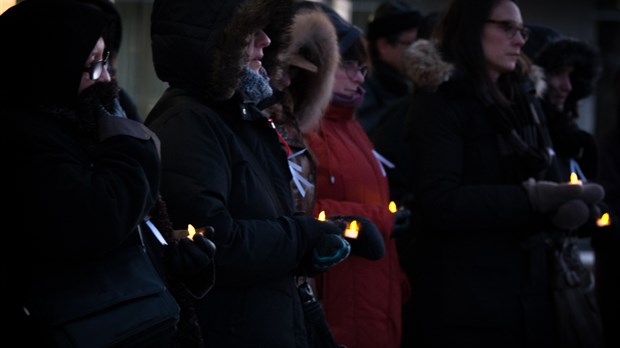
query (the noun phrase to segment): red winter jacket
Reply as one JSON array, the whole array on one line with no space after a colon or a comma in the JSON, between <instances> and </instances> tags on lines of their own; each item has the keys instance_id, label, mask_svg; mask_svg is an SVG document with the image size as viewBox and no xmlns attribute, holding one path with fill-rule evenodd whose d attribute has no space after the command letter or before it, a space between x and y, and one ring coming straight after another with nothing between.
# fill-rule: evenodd
<instances>
[{"instance_id":1,"label":"red winter jacket","mask_svg":"<svg viewBox=\"0 0 620 348\"><path fill-rule=\"evenodd\" d=\"M372 152L373 146L357 120L353 118L354 108L330 104L318 130L305 135L308 146L316 157L318 164L316 176L316 203L313 209L314 217L324 210L327 215L360 215L371 219L380 230L384 238L386 249L384 257L376 262L353 255L338 265L329 269L316 278L318 295L323 304L326 318L338 343L351 348L399 348L401 338L401 307L408 289L408 284L399 264L395 243L390 237L394 216L388 209L389 195L387 177L383 175L379 162Z\"/></svg>"}]
</instances>

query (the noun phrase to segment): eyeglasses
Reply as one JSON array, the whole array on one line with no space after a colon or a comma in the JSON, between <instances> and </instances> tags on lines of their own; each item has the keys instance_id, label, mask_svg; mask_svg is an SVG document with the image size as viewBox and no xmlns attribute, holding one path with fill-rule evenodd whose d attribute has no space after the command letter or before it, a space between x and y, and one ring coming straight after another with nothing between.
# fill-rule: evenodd
<instances>
[{"instance_id":1,"label":"eyeglasses","mask_svg":"<svg viewBox=\"0 0 620 348\"><path fill-rule=\"evenodd\" d=\"M341 66L345 71L347 75L350 79L355 79L357 75L358 72L360 72L364 78L366 76L368 71L368 67L365 65L359 65L358 61L349 60L347 61L343 61L341 65Z\"/></svg>"},{"instance_id":2,"label":"eyeglasses","mask_svg":"<svg viewBox=\"0 0 620 348\"><path fill-rule=\"evenodd\" d=\"M503 29L508 39L513 39L518 31L525 42L529 37L530 31L528 28L519 26L512 21L504 20L506 21L490 20L490 19L485 21L486 23L490 23L498 25L502 29Z\"/></svg>"},{"instance_id":3,"label":"eyeglasses","mask_svg":"<svg viewBox=\"0 0 620 348\"><path fill-rule=\"evenodd\" d=\"M98 80L101 76L105 68L106 69L107 68L110 51L106 51L104 54L104 58L101 60L95 61L88 66L89 67L84 68L84 72L88 72L91 80Z\"/></svg>"}]
</instances>

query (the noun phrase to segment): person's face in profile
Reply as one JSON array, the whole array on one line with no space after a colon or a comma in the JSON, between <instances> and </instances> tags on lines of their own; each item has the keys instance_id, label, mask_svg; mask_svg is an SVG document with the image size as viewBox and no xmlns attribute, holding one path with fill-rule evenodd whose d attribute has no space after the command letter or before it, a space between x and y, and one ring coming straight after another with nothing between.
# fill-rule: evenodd
<instances>
[{"instance_id":1,"label":"person's face in profile","mask_svg":"<svg viewBox=\"0 0 620 348\"><path fill-rule=\"evenodd\" d=\"M98 82L110 82L111 78L107 68L109 56L109 52L105 50L105 44L103 38L100 37L97 42L86 61L80 83L78 93Z\"/></svg>"},{"instance_id":2,"label":"person's face in profile","mask_svg":"<svg viewBox=\"0 0 620 348\"><path fill-rule=\"evenodd\" d=\"M246 65L251 69L258 72L262 66L262 59L264 54L262 49L270 45L271 41L267 34L262 30L258 30L250 37L250 41L247 48L248 58L248 62Z\"/></svg>"},{"instance_id":3,"label":"person's face in profile","mask_svg":"<svg viewBox=\"0 0 620 348\"><path fill-rule=\"evenodd\" d=\"M513 1L505 0L498 4L487 19L482 31L482 45L483 51L491 78L495 81L502 74L514 70L521 52L521 48L525 43L529 34L529 30L524 27L520 11L517 5Z\"/></svg>"}]
</instances>

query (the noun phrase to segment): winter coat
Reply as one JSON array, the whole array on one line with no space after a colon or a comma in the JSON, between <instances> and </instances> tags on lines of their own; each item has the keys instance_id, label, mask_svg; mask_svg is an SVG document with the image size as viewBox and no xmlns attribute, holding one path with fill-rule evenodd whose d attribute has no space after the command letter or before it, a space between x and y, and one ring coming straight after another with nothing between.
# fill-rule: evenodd
<instances>
[{"instance_id":1,"label":"winter coat","mask_svg":"<svg viewBox=\"0 0 620 348\"><path fill-rule=\"evenodd\" d=\"M368 136L372 138L381 122L383 122L383 114L391 105L400 99L409 95L412 89L412 85L410 81L394 67L378 59L373 64L373 68L369 76L362 85L365 90L365 96L364 101L357 111L357 118Z\"/></svg>"},{"instance_id":2,"label":"winter coat","mask_svg":"<svg viewBox=\"0 0 620 348\"><path fill-rule=\"evenodd\" d=\"M493 108L486 107L475 95L470 81L462 78L449 66L439 67L433 63L442 61L434 59L418 60L416 86L424 86L413 95L407 121L407 156L414 168L411 172L415 236L408 258L407 270L411 278L413 298L414 336L418 345L478 347L551 347L553 329L545 237L542 233L546 226L533 211L526 192L520 184L530 176L535 177L537 173L530 172L517 161L511 146L507 144L495 121L499 116ZM542 112L537 114L542 123L541 136L546 134ZM431 45L424 54L431 58L436 54ZM530 96L530 107L535 104Z\"/></svg>"},{"instance_id":3,"label":"winter coat","mask_svg":"<svg viewBox=\"0 0 620 348\"><path fill-rule=\"evenodd\" d=\"M120 117L98 115L101 93L92 93L89 100L83 95L102 84L95 84L78 96L78 87L83 74L84 65L109 20L95 9L74 2L28 1L17 5L0 16L0 30L13 33L3 43L6 50L0 58L3 67L10 67L3 75L0 109L7 133L2 146L9 186L5 193L11 225L5 239L7 249L2 253L2 309L8 324L5 339L13 338L25 346L47 346L35 320L26 314L23 307L27 290L34 283L75 266L107 257L112 252L128 246L133 248L140 240L136 229L156 202L160 180L159 141L153 133L140 123ZM55 52L45 57L45 64L38 64L42 52ZM47 70L46 78L40 78L40 68Z\"/></svg>"},{"instance_id":4,"label":"winter coat","mask_svg":"<svg viewBox=\"0 0 620 348\"><path fill-rule=\"evenodd\" d=\"M293 217L291 178L285 153L274 129L254 103L245 103L237 90L248 35L263 27L273 42L265 51L264 65L276 57L291 16L286 13L291 1L279 0L262 1L248 0L195 1L155 0L152 18L152 42L154 63L158 76L171 85L148 115L146 122L162 139L162 195L167 203L169 215L176 229L186 229L189 223L196 227L210 225L216 229L212 239L217 246L215 287L197 303L199 320L206 347L308 347L302 309L295 283L295 276L320 233L314 226L315 219L303 216Z\"/></svg>"},{"instance_id":5,"label":"winter coat","mask_svg":"<svg viewBox=\"0 0 620 348\"><path fill-rule=\"evenodd\" d=\"M283 54L283 61L287 68L294 72L294 77L287 76L291 85L283 87L279 101L266 111L277 127L278 131L289 146L289 166L293 178L291 185L294 196L296 212L310 214L315 200L315 190L316 160L307 147L302 132L316 128L331 98L331 94L336 69L339 63L338 44L336 32L327 15L320 10L308 9L298 9L291 27L291 42ZM283 81L275 80L272 84L279 85Z\"/></svg>"},{"instance_id":6,"label":"winter coat","mask_svg":"<svg viewBox=\"0 0 620 348\"><path fill-rule=\"evenodd\" d=\"M394 242L390 237L394 216L388 209L389 200L386 176L382 175L381 165L373 153L373 147L365 133L353 115L354 107L337 106L332 102L326 112L317 131L306 133L306 139L310 148L317 157L317 200L313 210L314 217L322 210L328 215L362 215L373 221L383 236L386 248L384 258L372 261L353 255L317 278L317 291L324 308L326 318L338 343L352 348L363 347L399 347L401 334L401 306L403 302L404 276L399 265Z\"/></svg>"}]
</instances>

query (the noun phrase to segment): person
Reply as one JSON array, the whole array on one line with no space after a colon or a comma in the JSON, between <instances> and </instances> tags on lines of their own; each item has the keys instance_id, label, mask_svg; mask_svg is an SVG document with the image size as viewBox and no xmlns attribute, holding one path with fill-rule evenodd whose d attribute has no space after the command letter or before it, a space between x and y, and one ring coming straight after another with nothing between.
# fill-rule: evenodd
<instances>
[{"instance_id":1,"label":"person","mask_svg":"<svg viewBox=\"0 0 620 348\"><path fill-rule=\"evenodd\" d=\"M620 256L620 228L618 222L620 218L620 92L620 69L614 74L614 89L617 102L615 122L601 136L598 148L599 150L598 175L596 179L605 189L604 203L609 207L609 212L614 229L593 235L592 242L595 258L594 272L597 295L602 321L604 338L606 347L614 347L620 345L620 334L616 328L620 320L620 300L617 295L620 290Z\"/></svg>"},{"instance_id":2,"label":"person","mask_svg":"<svg viewBox=\"0 0 620 348\"><path fill-rule=\"evenodd\" d=\"M7 315L6 338L24 345L50 347L50 331L41 318L28 310L28 293L32 286L58 274L65 276L78 265L86 265L114 257L124 250L131 250L142 244L141 240L154 239L145 221L150 215L158 225L165 217L159 198L160 168L159 141L156 135L141 123L126 118L118 104L118 88L106 68L109 57L103 37L112 19L102 12L77 1L67 0L28 0L13 6L0 16L0 31L10 34L2 42L7 52L0 56L0 62L5 68L0 95L0 110L7 123L7 136L3 147L11 186L7 197L11 202L7 212L13 222L6 240L11 246L11 252L2 253L2 307ZM181 267L190 266L190 275L204 278L203 266L208 267L211 258L197 244L180 242L184 247L171 247L179 255L191 255L207 263L177 262ZM144 333L153 335L145 345L169 347L176 332L173 325L169 329ZM171 263L159 257L155 250L149 249L154 266L168 267ZM104 294L117 292L115 283L99 290ZM178 276L159 267L163 280ZM69 310L71 303L57 304ZM40 69L46 70L44 79ZM191 278L177 277L185 281ZM199 279L197 285L205 285Z\"/></svg>"},{"instance_id":3,"label":"person","mask_svg":"<svg viewBox=\"0 0 620 348\"><path fill-rule=\"evenodd\" d=\"M294 16L290 31L290 42L282 54L282 73L270 81L274 91L272 103L264 111L274 123L279 133L287 145L289 166L292 177L291 188L294 197L294 208L297 213L311 216L315 198L316 159L307 146L302 134L307 130L316 128L321 117L331 98L331 92L334 80L334 74L339 62L337 36L334 28L324 12L294 6ZM314 280L310 274L303 274L298 277L298 287L304 308L304 316L310 347L339 347L325 319L321 302L317 300Z\"/></svg>"},{"instance_id":4,"label":"person","mask_svg":"<svg viewBox=\"0 0 620 348\"><path fill-rule=\"evenodd\" d=\"M381 244L376 254L358 254L355 250L357 240L351 240L352 253L349 258L315 277L318 298L322 303L326 318L337 342L349 348L368 347L399 347L401 332L401 307L406 286L404 274L399 266L394 243L390 238L395 215L388 210L389 204L387 182L380 163L374 155L372 145L359 123L355 120L354 113L364 97L362 86L366 71L367 54L363 42L363 32L357 27L347 22L328 5L302 1L300 6L308 8L319 8L327 14L336 31L338 38L339 65L335 72L331 100L317 127L304 132L304 138L317 161L316 180L316 200L312 212L315 217L322 211L327 215L364 217L372 222L378 230L377 241ZM368 237L368 231L360 229L358 239Z\"/></svg>"},{"instance_id":5,"label":"person","mask_svg":"<svg viewBox=\"0 0 620 348\"><path fill-rule=\"evenodd\" d=\"M297 275L320 272L347 257L351 247L342 236L342 228L331 222L324 222L310 216L295 215L285 146L269 119L261 112L262 102L271 97L270 77L263 65L273 67L272 75L280 65L279 55L287 44L287 34L292 18L292 2L288 0L239 0L197 1L155 0L152 12L151 39L154 65L158 78L170 85L144 121L162 141L162 192L174 229L184 229L189 225L214 227L213 241L217 247L215 258L217 281L208 294L196 302L197 315L205 347L308 347L303 310L296 283Z\"/></svg>"},{"instance_id":6,"label":"person","mask_svg":"<svg viewBox=\"0 0 620 348\"><path fill-rule=\"evenodd\" d=\"M415 236L406 268L412 283L412 314L413 347L556 347L555 326L546 240L566 229L578 228L590 219L590 206L599 203L605 193L598 184L572 185L566 182L556 182L555 161L543 113L537 102L530 62L521 50L528 38L518 5L513 0L452 0L434 34L437 46L421 46L418 54L429 59L419 59L417 86L423 86L412 94L407 123L406 147L409 160L417 170L411 171ZM430 78L433 73L443 74L448 70L448 77ZM448 64L443 68L426 64L434 62ZM424 80L438 84L424 84Z\"/></svg>"},{"instance_id":7,"label":"person","mask_svg":"<svg viewBox=\"0 0 620 348\"><path fill-rule=\"evenodd\" d=\"M308 148L303 136L304 132L316 128L331 98L331 92L334 81L334 74L339 63L338 44L336 32L325 13L312 9L296 8L290 35L291 41L283 54L283 72L280 77L271 81L277 101L266 109L268 116L272 119L281 135L290 149L289 159L292 177L291 187L294 195L295 212L311 215L315 199L316 159Z\"/></svg>"},{"instance_id":8,"label":"person","mask_svg":"<svg viewBox=\"0 0 620 348\"><path fill-rule=\"evenodd\" d=\"M385 0L377 7L367 25L366 36L371 63L371 67L369 76L362 85L366 92L363 103L357 110L357 118L367 134L371 137L382 119L383 110L395 101L409 94L412 86L409 80L403 77L402 55L404 50L418 38L418 26L422 18L421 12L408 2L401 0Z\"/></svg>"},{"instance_id":9,"label":"person","mask_svg":"<svg viewBox=\"0 0 620 348\"><path fill-rule=\"evenodd\" d=\"M114 2L110 0L80 0L104 12L113 18L112 23L103 35L106 44L106 48L110 53L108 68L109 74L113 80L118 81L117 72L118 56L122 41L122 25L121 16ZM133 100L123 88L119 88L118 96L120 104L128 118L137 121L142 122L143 120Z\"/></svg>"},{"instance_id":10,"label":"person","mask_svg":"<svg viewBox=\"0 0 620 348\"><path fill-rule=\"evenodd\" d=\"M602 68L600 55L595 47L585 42L571 38L564 38L550 41L535 56L534 63L544 69L547 85L542 102L555 152L560 166L561 181L569 181L571 172L577 172L582 180L595 179L598 174L598 152L596 140L593 135L580 128L577 123L579 115L579 102L592 94L601 73Z\"/></svg>"}]
</instances>

